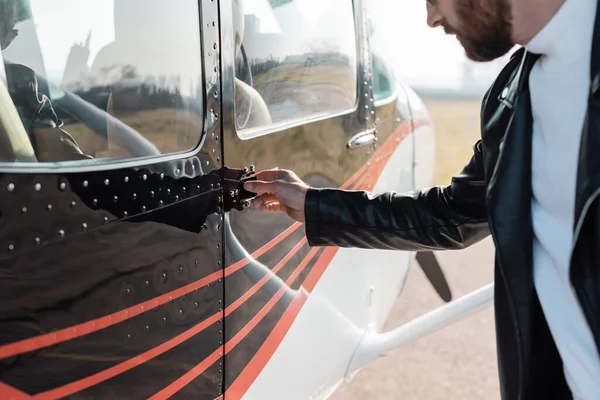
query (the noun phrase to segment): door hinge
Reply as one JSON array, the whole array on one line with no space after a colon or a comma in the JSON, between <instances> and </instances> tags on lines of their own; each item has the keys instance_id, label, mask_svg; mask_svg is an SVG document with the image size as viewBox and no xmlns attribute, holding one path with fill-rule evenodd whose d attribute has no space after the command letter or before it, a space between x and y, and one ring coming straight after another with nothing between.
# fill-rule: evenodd
<instances>
[{"instance_id":1,"label":"door hinge","mask_svg":"<svg viewBox=\"0 0 600 400\"><path fill-rule=\"evenodd\" d=\"M223 206L225 212L235 209L240 211L250 206L253 198L256 197L256 194L245 190L243 186L245 182L252 180L256 180L256 172L255 168L252 164L251 166L243 169L238 169L223 167Z\"/></svg>"}]
</instances>

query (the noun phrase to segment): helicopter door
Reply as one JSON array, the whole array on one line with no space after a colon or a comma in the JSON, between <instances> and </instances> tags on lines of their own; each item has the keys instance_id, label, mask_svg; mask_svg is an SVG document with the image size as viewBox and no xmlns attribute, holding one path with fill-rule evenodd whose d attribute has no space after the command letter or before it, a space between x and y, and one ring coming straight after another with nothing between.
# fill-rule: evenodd
<instances>
[{"instance_id":1,"label":"helicopter door","mask_svg":"<svg viewBox=\"0 0 600 400\"><path fill-rule=\"evenodd\" d=\"M0 163L0 311L0 398L60 397L128 399L133 398L166 398L176 394L199 399L214 399L221 396L223 317L221 178L220 118L221 103L219 75L214 69L219 59L213 48L218 41L218 10L215 2L151 0L10 0L0 2L2 44L0 87L4 100L0 111L2 143L12 143L13 155L2 149Z\"/></svg>"},{"instance_id":2,"label":"helicopter door","mask_svg":"<svg viewBox=\"0 0 600 400\"><path fill-rule=\"evenodd\" d=\"M377 137L368 45L361 2L301 0L236 0L221 3L223 92L226 101L223 111L223 142L226 167L241 169L253 165L258 170L276 167L292 170L308 183L317 187L356 188L373 153ZM308 387L297 388L306 383L305 379L289 380L287 374L294 373L287 368L274 371L270 360L298 314L306 297L315 287L331 259L330 249L308 247L303 226L282 215L267 214L251 209L240 211L233 209L225 215L225 398L289 398L291 393L300 398ZM327 323L318 330L323 336L310 351L300 354L306 342L281 356L282 360L292 360L300 366L313 362L324 353L331 354L309 374L327 379L338 373L356 345L356 340L340 341L324 350L337 328L328 329ZM346 280L338 282L340 290L333 293L332 302L351 308L354 301L352 290L354 284L361 286L366 274L349 264ZM260 375L268 370L260 390L249 389ZM358 319L362 316L363 308L357 308Z\"/></svg>"}]
</instances>

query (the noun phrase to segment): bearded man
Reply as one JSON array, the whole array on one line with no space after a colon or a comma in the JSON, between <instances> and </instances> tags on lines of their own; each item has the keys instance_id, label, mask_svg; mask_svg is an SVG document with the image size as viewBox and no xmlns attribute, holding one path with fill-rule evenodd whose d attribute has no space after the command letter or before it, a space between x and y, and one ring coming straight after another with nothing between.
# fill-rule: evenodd
<instances>
[{"instance_id":1,"label":"bearded man","mask_svg":"<svg viewBox=\"0 0 600 400\"><path fill-rule=\"evenodd\" d=\"M483 98L481 114L482 138L475 144L473 156L462 172L453 178L449 185L400 194L390 192L380 194L309 187L290 170L269 170L258 173L258 181L247 184L247 189L258 194L253 203L265 211L282 212L304 223L310 245L409 250L435 250L462 249L492 234L496 246L495 279L495 313L501 394L503 399L600 399L600 157L596 152L600 147L600 25L596 0L428 0L428 23L432 27L443 27L447 34L455 34L471 60L489 61L505 55L516 45L521 45Z\"/></svg>"}]
</instances>

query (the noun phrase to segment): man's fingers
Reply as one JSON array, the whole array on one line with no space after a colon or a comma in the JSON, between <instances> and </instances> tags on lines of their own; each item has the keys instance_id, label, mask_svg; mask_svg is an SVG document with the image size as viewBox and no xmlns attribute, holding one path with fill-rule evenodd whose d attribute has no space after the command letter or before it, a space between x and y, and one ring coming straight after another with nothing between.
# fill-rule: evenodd
<instances>
[{"instance_id":1,"label":"man's fingers","mask_svg":"<svg viewBox=\"0 0 600 400\"><path fill-rule=\"evenodd\" d=\"M275 201L276 202L271 201L273 202L267 202L262 204L261 207L261 211L265 212L274 213L280 212L284 212L284 209L280 203Z\"/></svg>"},{"instance_id":2,"label":"man's fingers","mask_svg":"<svg viewBox=\"0 0 600 400\"><path fill-rule=\"evenodd\" d=\"M257 180L268 181L272 181L276 180L281 179L282 174L284 171L277 168L272 168L274 169L269 169L261 171L255 174L255 176Z\"/></svg>"},{"instance_id":3,"label":"man's fingers","mask_svg":"<svg viewBox=\"0 0 600 400\"><path fill-rule=\"evenodd\" d=\"M257 208L261 207L264 204L270 202L275 202L279 200L273 195L271 194L264 194L254 198L252 202L254 207Z\"/></svg>"},{"instance_id":4,"label":"man's fingers","mask_svg":"<svg viewBox=\"0 0 600 400\"><path fill-rule=\"evenodd\" d=\"M273 194L277 192L280 188L281 182L273 181L267 181L258 180L254 181L249 181L244 184L244 189L259 195L268 194Z\"/></svg>"}]
</instances>

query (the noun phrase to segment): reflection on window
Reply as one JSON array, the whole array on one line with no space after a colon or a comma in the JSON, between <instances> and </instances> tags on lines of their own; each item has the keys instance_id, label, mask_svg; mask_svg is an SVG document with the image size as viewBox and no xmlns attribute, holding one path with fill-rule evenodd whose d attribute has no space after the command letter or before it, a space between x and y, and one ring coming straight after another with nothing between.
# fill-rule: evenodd
<instances>
[{"instance_id":1,"label":"reflection on window","mask_svg":"<svg viewBox=\"0 0 600 400\"><path fill-rule=\"evenodd\" d=\"M397 51L398 43L394 42L392 47L388 38L375 27L385 23L385 21L377 20L370 13L366 15L372 58L373 80L373 93L375 102L386 100L392 98L396 93L394 73L389 58L390 52ZM365 3L369 12L377 5L370 0Z\"/></svg>"},{"instance_id":2,"label":"reflection on window","mask_svg":"<svg viewBox=\"0 0 600 400\"><path fill-rule=\"evenodd\" d=\"M393 72L383 57L379 56L376 52L372 52L373 83L373 93L375 102L377 102L391 98L395 94L394 77Z\"/></svg>"},{"instance_id":3,"label":"reflection on window","mask_svg":"<svg viewBox=\"0 0 600 400\"><path fill-rule=\"evenodd\" d=\"M0 2L0 15L7 16L0 25L0 41L2 45L0 69L0 119L0 161L23 161L56 162L79 160L89 163L94 160L151 156L190 150L198 145L202 133L203 113L203 95L198 0L39 0L7 0Z\"/></svg>"},{"instance_id":4,"label":"reflection on window","mask_svg":"<svg viewBox=\"0 0 600 400\"><path fill-rule=\"evenodd\" d=\"M250 135L259 130L282 127L303 120L322 117L351 110L356 103L357 89L357 58L353 6L351 1L343 0L234 0L234 27L236 34L236 58L235 105L237 130L243 136Z\"/></svg>"}]
</instances>

